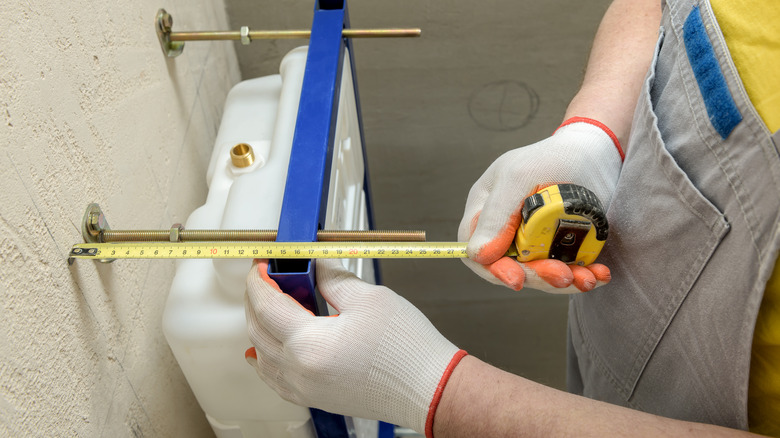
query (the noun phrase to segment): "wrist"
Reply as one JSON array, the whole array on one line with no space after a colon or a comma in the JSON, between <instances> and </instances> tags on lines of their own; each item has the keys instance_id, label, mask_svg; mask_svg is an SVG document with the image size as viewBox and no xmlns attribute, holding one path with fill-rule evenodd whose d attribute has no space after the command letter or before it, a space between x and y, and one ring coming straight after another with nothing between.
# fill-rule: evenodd
<instances>
[{"instance_id":1,"label":"wrist","mask_svg":"<svg viewBox=\"0 0 780 438\"><path fill-rule=\"evenodd\" d=\"M557 128L555 132L566 126L576 123L585 123L596 127L600 129L609 137L616 149L620 157L621 162L623 162L625 158L625 154L618 137L608 126L598 120L586 117L574 116L567 119Z\"/></svg>"},{"instance_id":2,"label":"wrist","mask_svg":"<svg viewBox=\"0 0 780 438\"><path fill-rule=\"evenodd\" d=\"M635 103L630 107L623 107L621 103L606 94L602 91L609 85L598 83L583 86L583 87L572 100L564 115L564 121L576 117L583 117L599 121L610 128L620 141L622 145L626 145L630 133L633 116L633 106ZM622 108L619 112L616 108Z\"/></svg>"}]
</instances>

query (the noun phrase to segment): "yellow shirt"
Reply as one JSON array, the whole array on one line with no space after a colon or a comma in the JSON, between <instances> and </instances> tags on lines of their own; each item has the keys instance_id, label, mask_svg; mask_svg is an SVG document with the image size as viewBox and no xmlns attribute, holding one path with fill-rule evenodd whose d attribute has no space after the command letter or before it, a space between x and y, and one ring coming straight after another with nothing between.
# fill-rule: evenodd
<instances>
[{"instance_id":1,"label":"yellow shirt","mask_svg":"<svg viewBox=\"0 0 780 438\"><path fill-rule=\"evenodd\" d=\"M776 0L711 0L710 2L734 62L750 100L769 130L774 133L780 129L780 1ZM756 324L752 350L748 400L749 427L752 432L780 437L780 261L778 261L771 277L767 284Z\"/></svg>"}]
</instances>

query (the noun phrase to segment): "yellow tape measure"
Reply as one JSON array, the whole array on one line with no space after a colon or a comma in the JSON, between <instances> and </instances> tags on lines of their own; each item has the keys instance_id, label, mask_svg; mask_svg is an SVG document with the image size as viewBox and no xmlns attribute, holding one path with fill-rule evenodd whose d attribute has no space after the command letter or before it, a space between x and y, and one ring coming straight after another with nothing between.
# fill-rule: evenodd
<instances>
[{"instance_id":1,"label":"yellow tape measure","mask_svg":"<svg viewBox=\"0 0 780 438\"><path fill-rule=\"evenodd\" d=\"M229 259L254 258L287 259L340 258L466 258L466 242L191 242L177 243L155 242L133 242L131 243L85 243L73 245L69 255L72 258L95 259Z\"/></svg>"}]
</instances>

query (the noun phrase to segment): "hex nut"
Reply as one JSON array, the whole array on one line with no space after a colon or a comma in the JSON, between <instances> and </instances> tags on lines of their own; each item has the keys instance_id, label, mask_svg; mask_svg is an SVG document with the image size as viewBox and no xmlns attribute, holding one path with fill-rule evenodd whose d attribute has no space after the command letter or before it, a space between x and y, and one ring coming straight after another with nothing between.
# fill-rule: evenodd
<instances>
[{"instance_id":1,"label":"hex nut","mask_svg":"<svg viewBox=\"0 0 780 438\"><path fill-rule=\"evenodd\" d=\"M181 223L175 223L177 224L173 224L171 229L170 230L170 236L169 238L170 242L179 242L180 240L181 235L181 231L183 231L183 227Z\"/></svg>"},{"instance_id":2,"label":"hex nut","mask_svg":"<svg viewBox=\"0 0 780 438\"><path fill-rule=\"evenodd\" d=\"M173 23L172 16L168 13L164 13L162 19L162 24L167 32L172 28Z\"/></svg>"},{"instance_id":3,"label":"hex nut","mask_svg":"<svg viewBox=\"0 0 780 438\"><path fill-rule=\"evenodd\" d=\"M251 43L251 39L249 35L249 27L247 26L242 26L240 29L240 39L242 44L244 45L248 45Z\"/></svg>"}]
</instances>

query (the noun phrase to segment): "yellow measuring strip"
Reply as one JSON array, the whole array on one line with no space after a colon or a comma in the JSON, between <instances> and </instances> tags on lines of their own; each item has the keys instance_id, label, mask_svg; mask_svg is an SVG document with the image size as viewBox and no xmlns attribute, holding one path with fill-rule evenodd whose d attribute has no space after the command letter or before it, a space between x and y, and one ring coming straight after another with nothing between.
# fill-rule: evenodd
<instances>
[{"instance_id":1,"label":"yellow measuring strip","mask_svg":"<svg viewBox=\"0 0 780 438\"><path fill-rule=\"evenodd\" d=\"M178 243L156 242L133 242L129 243L86 243L73 245L69 255L73 258L96 259L188 259L241 258L295 259L330 258L467 258L466 242L188 242Z\"/></svg>"}]
</instances>

